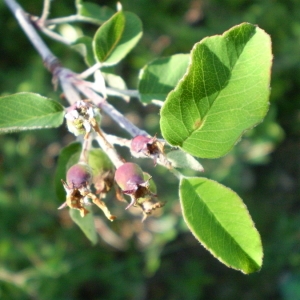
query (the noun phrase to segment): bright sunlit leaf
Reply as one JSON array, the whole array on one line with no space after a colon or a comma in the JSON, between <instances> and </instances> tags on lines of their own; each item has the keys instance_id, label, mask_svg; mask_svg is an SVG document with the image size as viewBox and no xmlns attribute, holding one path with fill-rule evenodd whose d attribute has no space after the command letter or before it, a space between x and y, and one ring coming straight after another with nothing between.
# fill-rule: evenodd
<instances>
[{"instance_id":1,"label":"bright sunlit leaf","mask_svg":"<svg viewBox=\"0 0 300 300\"><path fill-rule=\"evenodd\" d=\"M161 110L161 119L160 123L163 136L171 145L178 146L192 155L204 158L214 158L222 156L229 152L246 130L251 128L263 120L269 107L270 81L270 75L272 59L270 36L256 26L247 23L243 23L230 29L221 36L214 36L206 38L195 45L191 53L191 63L186 74L176 87L169 95Z\"/></svg>"},{"instance_id":2,"label":"bright sunlit leaf","mask_svg":"<svg viewBox=\"0 0 300 300\"><path fill-rule=\"evenodd\" d=\"M212 180L194 177L195 178L183 178L180 183L180 199L184 218L190 230L206 249L227 266L241 271L247 274L257 271L261 268L263 255L260 235L257 230L244 203L238 195L230 189Z\"/></svg>"}]
</instances>

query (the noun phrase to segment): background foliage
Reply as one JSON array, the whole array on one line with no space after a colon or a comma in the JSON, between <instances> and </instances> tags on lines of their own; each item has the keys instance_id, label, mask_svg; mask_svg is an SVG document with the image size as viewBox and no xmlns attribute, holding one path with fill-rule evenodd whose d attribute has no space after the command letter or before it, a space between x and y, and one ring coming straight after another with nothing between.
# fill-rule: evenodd
<instances>
[{"instance_id":1,"label":"background foliage","mask_svg":"<svg viewBox=\"0 0 300 300\"><path fill-rule=\"evenodd\" d=\"M136 88L138 70L151 60L160 56L189 52L194 43L209 35L220 34L231 27L244 21L256 24L270 34L273 42L274 64L272 76L271 107L265 122L255 128L225 158L202 161L206 171L205 176L217 180L235 190L244 200L262 237L265 254L263 267L260 272L247 276L227 268L214 259L186 230L178 205L177 182L172 176L157 167L156 180L160 198L169 201L161 217L150 218L143 224L133 210L122 216L118 222L108 225L100 217L98 227L101 237L98 245L93 246L70 219L66 210L58 212L56 208L60 205L54 192L53 183L56 162L59 150L74 138L63 128L0 136L1 149L0 156L0 297L4 299L211 299L300 299L300 224L299 202L300 158L299 154L300 138L300 107L299 94L300 62L298 49L300 45L300 7L297 0L264 1L232 0L174 1L122 0L124 9L136 13L143 21L144 35L138 45L118 68L118 72L125 78L130 88ZM0 23L2 30L0 66L0 93L4 95L17 92L34 92L58 100L59 96L52 90L50 74L44 69L43 64L5 5L0 2ZM119 100L113 100L114 104L138 125L145 128L154 135L158 130L158 113L155 107L144 108L134 99L128 107ZM86 67L79 55L64 46L45 38L50 47L66 66L80 73ZM74 13L74 0L53 1L52 16L64 16ZM40 15L42 2L23 0L19 3L30 13ZM106 117L103 126L107 132L122 132ZM75 27L64 26L59 29L65 34L71 34ZM108 5L114 9L115 1L90 1ZM91 25L83 25L84 31L94 31L95 27ZM152 167L152 161L143 161L144 169ZM116 204L115 210L124 210Z\"/></svg>"}]
</instances>

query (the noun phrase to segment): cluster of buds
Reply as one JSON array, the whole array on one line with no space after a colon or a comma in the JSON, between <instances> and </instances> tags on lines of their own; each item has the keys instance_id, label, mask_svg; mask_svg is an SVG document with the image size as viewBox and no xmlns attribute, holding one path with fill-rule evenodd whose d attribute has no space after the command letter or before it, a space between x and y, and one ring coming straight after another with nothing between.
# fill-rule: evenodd
<instances>
[{"instance_id":1,"label":"cluster of buds","mask_svg":"<svg viewBox=\"0 0 300 300\"><path fill-rule=\"evenodd\" d=\"M91 204L90 200L101 209L109 220L113 221L116 217L112 215L102 200L110 189L114 184L116 191L116 195L119 200L123 200L122 193L131 196L131 203L125 208L127 209L133 206L139 207L143 213L143 222L155 209L163 207L164 203L157 200L156 187L154 182L149 174L142 171L142 170L136 163L125 163L115 170L105 153L99 149L94 149L89 152L89 162L92 167L84 163L78 163L69 168L66 178L66 182L62 180L63 185L66 192L66 202L58 208L61 209L69 205L70 208L79 210L82 218L90 212L84 207ZM92 183L97 191L93 193L90 186Z\"/></svg>"},{"instance_id":2,"label":"cluster of buds","mask_svg":"<svg viewBox=\"0 0 300 300\"><path fill-rule=\"evenodd\" d=\"M82 217L83 217L90 212L84 206L90 204L90 200L100 208L104 213L109 220L113 221L116 217L112 215L106 206L104 202L99 199L91 190L90 185L92 181L92 171L88 164L83 163L79 163L74 165L68 170L66 178L66 182L62 180L63 185L66 192L66 202L58 208L61 209L68 205L70 208L79 210Z\"/></svg>"},{"instance_id":3,"label":"cluster of buds","mask_svg":"<svg viewBox=\"0 0 300 300\"><path fill-rule=\"evenodd\" d=\"M131 198L131 203L125 208L127 209L132 206L136 206L140 207L144 214L143 220L145 220L148 215L152 213L152 211L163 206L165 204L156 200L156 188L154 183L151 178L149 174L143 172L141 168L137 164L128 162L129 163L125 163L116 170L115 175L115 180L118 185L121 189L123 193L129 195Z\"/></svg>"},{"instance_id":4,"label":"cluster of buds","mask_svg":"<svg viewBox=\"0 0 300 300\"><path fill-rule=\"evenodd\" d=\"M65 117L67 121L67 126L70 132L77 136L85 133L85 139L91 131L95 124L100 122L100 110L88 100L80 100L68 108Z\"/></svg>"},{"instance_id":5,"label":"cluster of buds","mask_svg":"<svg viewBox=\"0 0 300 300\"><path fill-rule=\"evenodd\" d=\"M161 207L165 204L157 200L156 187L150 175L144 172L137 164L128 162L123 164L115 170L114 166L106 154L100 149L88 150L88 154L85 159L86 163L77 163L68 170L66 182L62 180L63 185L67 195L66 201L60 208L67 206L73 209L78 209L83 218L89 212L84 206L91 204L90 200L101 209L109 220L113 220L116 218L110 212L102 200L113 186L115 186L116 196L119 200L124 201L123 194L131 196L131 201L126 208L127 209L133 206L139 207L143 213L143 220L156 209ZM85 139L87 139L92 129L98 134L105 143L111 147L108 143L99 126L100 118L99 109L90 102L85 100L78 101L69 108L65 116L69 131L76 135L85 134ZM139 155L143 155L152 158L156 166L157 160L168 162L165 158L163 149L165 145L154 137L148 137L140 135L132 139L131 144L131 151ZM93 184L95 192L94 194L89 186Z\"/></svg>"}]
</instances>

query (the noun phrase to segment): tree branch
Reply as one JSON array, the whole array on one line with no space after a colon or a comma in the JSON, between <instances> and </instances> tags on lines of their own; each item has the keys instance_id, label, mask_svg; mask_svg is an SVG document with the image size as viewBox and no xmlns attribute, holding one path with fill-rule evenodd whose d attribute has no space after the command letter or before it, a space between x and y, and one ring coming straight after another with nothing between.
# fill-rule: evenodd
<instances>
[{"instance_id":1,"label":"tree branch","mask_svg":"<svg viewBox=\"0 0 300 300\"><path fill-rule=\"evenodd\" d=\"M133 124L103 98L94 92L92 88L88 86L88 82L81 80L77 74L68 69L62 67L56 56L52 53L44 42L40 37L28 17L28 15L15 0L4 0L18 21L21 27L24 31L35 48L42 58L46 67L53 75L53 81L56 88L58 80L59 81L66 98L71 105L80 99L79 91L86 97L92 100L97 105L133 137L140 135L150 136L147 132L140 129Z\"/></svg>"},{"instance_id":2,"label":"tree branch","mask_svg":"<svg viewBox=\"0 0 300 300\"><path fill-rule=\"evenodd\" d=\"M40 18L39 19L42 24L44 24L48 17L50 10L50 6L51 0L44 0L44 4L42 14Z\"/></svg>"},{"instance_id":3,"label":"tree branch","mask_svg":"<svg viewBox=\"0 0 300 300\"><path fill-rule=\"evenodd\" d=\"M44 62L57 60L57 59L37 33L33 25L32 25L28 16L22 8L16 1L12 0L4 0L7 5L10 9L19 23L23 30L26 34L33 45L40 55L44 61Z\"/></svg>"},{"instance_id":4,"label":"tree branch","mask_svg":"<svg viewBox=\"0 0 300 300\"><path fill-rule=\"evenodd\" d=\"M63 23L78 22L83 22L90 23L96 25L101 25L104 23L99 20L94 19L78 15L71 15L71 16L49 19L45 21L45 26L63 24Z\"/></svg>"}]
</instances>

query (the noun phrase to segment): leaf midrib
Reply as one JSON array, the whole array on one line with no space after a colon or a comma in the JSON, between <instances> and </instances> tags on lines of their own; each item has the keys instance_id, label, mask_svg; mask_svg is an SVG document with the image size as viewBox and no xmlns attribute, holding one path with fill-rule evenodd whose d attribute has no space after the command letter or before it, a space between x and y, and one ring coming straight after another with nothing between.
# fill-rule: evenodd
<instances>
[{"instance_id":1,"label":"leaf midrib","mask_svg":"<svg viewBox=\"0 0 300 300\"><path fill-rule=\"evenodd\" d=\"M196 192L193 185L187 180L186 181L190 187L190 189L194 194L195 198L199 200L206 208L209 213L210 213L211 217L215 220L217 224L229 238L240 250L240 251L244 253L245 255L253 265L257 266L258 270L260 267L254 259L250 256L248 252L245 251L232 235L230 235L219 220L213 213L209 208L209 207L206 202L201 200L201 199ZM223 258L221 258L209 247L208 247L206 243L201 240L201 243L210 251L215 254L215 256L226 264L228 264L223 261ZM193 225L188 222L193 230L195 232L196 232Z\"/></svg>"},{"instance_id":2,"label":"leaf midrib","mask_svg":"<svg viewBox=\"0 0 300 300\"><path fill-rule=\"evenodd\" d=\"M207 111L204 115L202 119L202 123L201 123L200 127L194 130L189 131L187 127L185 126L186 131L188 132L187 137L183 139L180 146L186 142L194 133L200 131L204 126L208 115L212 108L215 104L217 101L220 94L228 84L228 83L231 80L233 71L240 57L243 53L247 45L246 43L243 49L238 56L236 60L232 66L231 65L229 69L230 71L230 75L226 83L219 92L216 93L216 95L215 99L213 99L211 105L208 100L208 105L209 107ZM200 45L204 43L206 39L202 40L204 41L199 42ZM228 45L226 42L226 48L228 54ZM190 70L191 65L190 65L188 70L187 73L188 74ZM227 36L225 35L221 36L224 38ZM252 37L247 41L249 42L252 38ZM217 56L213 51L212 52L213 54ZM217 77L219 81L219 76L217 76ZM185 123L182 120L183 124ZM193 53L192 56L193 58ZM202 99L198 100L199 101ZM200 116L200 111L199 114ZM190 134L188 133L191 132Z\"/></svg>"}]
</instances>

